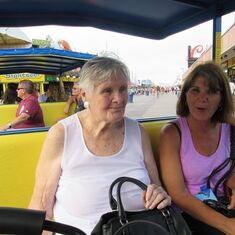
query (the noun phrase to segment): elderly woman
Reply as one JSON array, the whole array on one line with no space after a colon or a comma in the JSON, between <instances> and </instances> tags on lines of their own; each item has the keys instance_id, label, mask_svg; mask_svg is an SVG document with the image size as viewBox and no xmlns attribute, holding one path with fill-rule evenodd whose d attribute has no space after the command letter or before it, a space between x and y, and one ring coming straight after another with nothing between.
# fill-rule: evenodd
<instances>
[{"instance_id":1,"label":"elderly woman","mask_svg":"<svg viewBox=\"0 0 235 235\"><path fill-rule=\"evenodd\" d=\"M128 95L127 91L129 78L128 70L124 64L116 59L105 57L96 57L85 64L81 72L80 82L81 94L87 109L60 121L50 129L42 151L40 160L37 168L35 189L30 204L30 208L46 210L47 216L61 222L77 227L90 234L102 214L110 210L108 196L108 190L110 185L117 177L126 176L137 178L148 185L146 193L141 193L140 189L128 183L123 186L123 199L125 206L128 210L134 210L162 208L172 203L170 198L161 186L148 135L144 129L139 123L124 116Z\"/></svg>"}]
</instances>

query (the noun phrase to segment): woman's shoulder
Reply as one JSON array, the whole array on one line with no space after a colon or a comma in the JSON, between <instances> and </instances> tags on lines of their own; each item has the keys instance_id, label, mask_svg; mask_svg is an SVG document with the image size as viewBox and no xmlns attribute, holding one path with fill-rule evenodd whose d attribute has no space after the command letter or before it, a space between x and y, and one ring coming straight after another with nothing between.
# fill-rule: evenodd
<instances>
[{"instance_id":1,"label":"woman's shoulder","mask_svg":"<svg viewBox=\"0 0 235 235\"><path fill-rule=\"evenodd\" d=\"M124 119L125 125L130 126L134 126L132 125L138 126L141 124L136 120L125 116Z\"/></svg>"},{"instance_id":2,"label":"woman's shoulder","mask_svg":"<svg viewBox=\"0 0 235 235\"><path fill-rule=\"evenodd\" d=\"M52 126L51 127L48 132L47 137L47 141L49 140L53 142L54 141L58 142L58 140L60 140L64 138L64 126L60 123L59 122L57 123Z\"/></svg>"},{"instance_id":3,"label":"woman's shoulder","mask_svg":"<svg viewBox=\"0 0 235 235\"><path fill-rule=\"evenodd\" d=\"M177 119L171 121L165 124L161 129L161 136L168 137L166 138L174 139L178 137L181 137L181 130L179 122L179 121L178 117Z\"/></svg>"},{"instance_id":4,"label":"woman's shoulder","mask_svg":"<svg viewBox=\"0 0 235 235\"><path fill-rule=\"evenodd\" d=\"M73 114L65 118L58 121L59 124L63 125L64 129L65 127L66 129L71 127L72 125L72 128L76 128L74 127L78 125L77 124L79 121L78 114L76 113L74 114Z\"/></svg>"},{"instance_id":5,"label":"woman's shoulder","mask_svg":"<svg viewBox=\"0 0 235 235\"><path fill-rule=\"evenodd\" d=\"M233 130L234 129L235 131L234 127L235 129L235 126L231 125L227 123L221 123L222 129L222 130L221 134L229 137L230 139L230 134L231 130Z\"/></svg>"},{"instance_id":6,"label":"woman's shoulder","mask_svg":"<svg viewBox=\"0 0 235 235\"><path fill-rule=\"evenodd\" d=\"M129 134L132 133L132 135L136 137L140 135L139 134L143 132L144 128L141 124L141 123L134 119L126 117L124 117L124 122L125 128Z\"/></svg>"}]
</instances>

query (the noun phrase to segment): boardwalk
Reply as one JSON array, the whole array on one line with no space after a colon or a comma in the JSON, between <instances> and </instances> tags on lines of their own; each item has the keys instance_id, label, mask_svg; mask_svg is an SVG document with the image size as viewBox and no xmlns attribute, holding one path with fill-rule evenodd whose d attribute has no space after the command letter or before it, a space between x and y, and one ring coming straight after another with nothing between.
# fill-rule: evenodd
<instances>
[{"instance_id":1,"label":"boardwalk","mask_svg":"<svg viewBox=\"0 0 235 235\"><path fill-rule=\"evenodd\" d=\"M134 98L134 102L132 103L128 103L127 105L126 112L126 116L133 118L149 118L158 117L171 116L175 116L176 114L176 107L177 97L175 94L169 93L167 94L163 94L159 95L159 97L155 96L135 95Z\"/></svg>"}]
</instances>

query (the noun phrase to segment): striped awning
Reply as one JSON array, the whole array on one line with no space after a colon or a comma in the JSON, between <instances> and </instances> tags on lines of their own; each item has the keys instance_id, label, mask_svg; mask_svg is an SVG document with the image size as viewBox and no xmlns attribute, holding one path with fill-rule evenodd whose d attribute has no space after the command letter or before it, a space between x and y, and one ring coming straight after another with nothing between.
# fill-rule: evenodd
<instances>
[{"instance_id":1,"label":"striped awning","mask_svg":"<svg viewBox=\"0 0 235 235\"><path fill-rule=\"evenodd\" d=\"M96 55L92 54L77 52L62 50L47 48L28 48L20 49L0 49L0 74L23 73L36 73L41 74L60 75L66 72L83 66L86 61L90 59L95 57Z\"/></svg>"}]
</instances>

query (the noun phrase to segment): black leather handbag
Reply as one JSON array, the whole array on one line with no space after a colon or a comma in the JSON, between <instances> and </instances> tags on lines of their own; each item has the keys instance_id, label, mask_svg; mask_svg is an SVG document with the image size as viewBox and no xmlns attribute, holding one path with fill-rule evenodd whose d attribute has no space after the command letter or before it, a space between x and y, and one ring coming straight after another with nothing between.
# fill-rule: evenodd
<instances>
[{"instance_id":1,"label":"black leather handbag","mask_svg":"<svg viewBox=\"0 0 235 235\"><path fill-rule=\"evenodd\" d=\"M227 217L231 218L235 218L235 209L228 209L229 201L225 199L221 199L217 201L209 199L203 201L204 203L212 208L218 212L222 214Z\"/></svg>"},{"instance_id":2,"label":"black leather handbag","mask_svg":"<svg viewBox=\"0 0 235 235\"><path fill-rule=\"evenodd\" d=\"M109 193L110 205L113 211L102 215L98 223L92 231L91 235L145 235L143 234L152 235L191 235L191 232L188 227L181 214L171 207L169 206L161 210L156 209L150 210L146 210L134 212L129 212L124 210L123 205L121 199L121 186L126 182L130 182L135 184L139 186L142 190L146 190L147 186L143 183L133 178L127 177L120 177L113 182L110 187ZM117 200L114 199L112 192L115 184L117 184Z\"/></svg>"}]
</instances>

